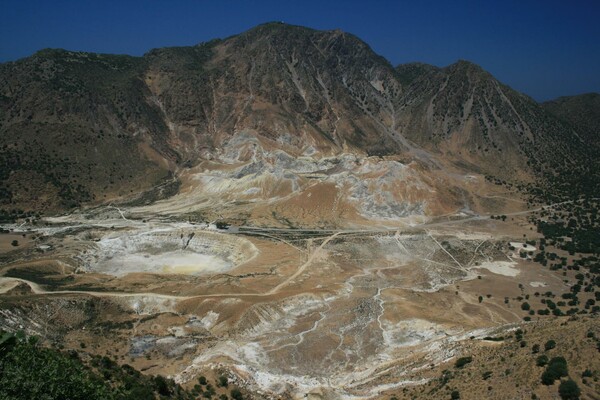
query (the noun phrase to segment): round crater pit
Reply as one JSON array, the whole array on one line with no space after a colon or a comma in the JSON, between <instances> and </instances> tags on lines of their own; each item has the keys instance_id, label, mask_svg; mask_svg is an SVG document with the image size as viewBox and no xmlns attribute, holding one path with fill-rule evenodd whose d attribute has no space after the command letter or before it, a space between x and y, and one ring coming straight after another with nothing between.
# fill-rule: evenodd
<instances>
[{"instance_id":1,"label":"round crater pit","mask_svg":"<svg viewBox=\"0 0 600 400\"><path fill-rule=\"evenodd\" d=\"M248 240L237 236L204 231L173 229L142 232L133 232L122 234L106 236L94 244L94 248L83 256L83 269L88 272L94 272L118 276L122 276L132 273L176 274L199 275L224 273L253 258L258 252L257 248Z\"/></svg>"}]
</instances>

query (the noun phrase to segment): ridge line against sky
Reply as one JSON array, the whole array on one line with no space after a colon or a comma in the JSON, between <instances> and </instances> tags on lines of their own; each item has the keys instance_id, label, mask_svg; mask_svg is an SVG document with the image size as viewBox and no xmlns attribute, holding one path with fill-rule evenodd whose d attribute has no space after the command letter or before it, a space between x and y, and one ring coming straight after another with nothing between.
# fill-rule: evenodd
<instances>
[{"instance_id":1,"label":"ridge line against sky","mask_svg":"<svg viewBox=\"0 0 600 400\"><path fill-rule=\"evenodd\" d=\"M0 0L0 62L12 61L30 55L43 48L61 48L80 51L140 55L153 48L171 46L184 46L237 34L264 22L277 21L325 30L338 28L358 36L394 65L416 61L442 66L448 65L459 59L465 59L480 65L504 83L541 101L563 96L600 91L600 23L600 1L582 0L568 2L556 0L454 1L317 1L313 0L295 1L231 1L185 0L177 1L107 0L103 1L69 0Z\"/></svg>"}]
</instances>

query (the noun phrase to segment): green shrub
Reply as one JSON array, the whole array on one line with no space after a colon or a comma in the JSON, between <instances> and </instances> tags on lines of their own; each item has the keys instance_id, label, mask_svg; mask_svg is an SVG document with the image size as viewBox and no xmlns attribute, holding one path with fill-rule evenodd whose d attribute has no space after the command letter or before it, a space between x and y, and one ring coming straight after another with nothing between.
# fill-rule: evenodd
<instances>
[{"instance_id":1,"label":"green shrub","mask_svg":"<svg viewBox=\"0 0 600 400\"><path fill-rule=\"evenodd\" d=\"M555 380L555 376L551 373L546 370L542 373L541 378L541 383L548 386L554 384Z\"/></svg>"},{"instance_id":2,"label":"green shrub","mask_svg":"<svg viewBox=\"0 0 600 400\"><path fill-rule=\"evenodd\" d=\"M555 348L556 346L556 342L553 340L549 340L545 343L544 347L545 351L547 351Z\"/></svg>"},{"instance_id":3,"label":"green shrub","mask_svg":"<svg viewBox=\"0 0 600 400\"><path fill-rule=\"evenodd\" d=\"M457 360L455 363L455 368L461 368L468 364L472 362L473 358L470 356L466 357L462 357L458 359Z\"/></svg>"},{"instance_id":4,"label":"green shrub","mask_svg":"<svg viewBox=\"0 0 600 400\"><path fill-rule=\"evenodd\" d=\"M545 355L541 355L537 357L536 361L536 365L541 367L547 365L548 361L548 357Z\"/></svg>"},{"instance_id":5,"label":"green shrub","mask_svg":"<svg viewBox=\"0 0 600 400\"><path fill-rule=\"evenodd\" d=\"M228 380L226 376L219 376L217 385L220 387L227 387L228 385Z\"/></svg>"},{"instance_id":6,"label":"green shrub","mask_svg":"<svg viewBox=\"0 0 600 400\"><path fill-rule=\"evenodd\" d=\"M562 400L578 400L581 393L581 391L576 383L573 380L569 379L560 383L559 390L559 394Z\"/></svg>"},{"instance_id":7,"label":"green shrub","mask_svg":"<svg viewBox=\"0 0 600 400\"><path fill-rule=\"evenodd\" d=\"M564 357L553 357L549 362L541 378L544 385L553 385L554 381L563 377L568 376L568 372L567 363Z\"/></svg>"},{"instance_id":8,"label":"green shrub","mask_svg":"<svg viewBox=\"0 0 600 400\"><path fill-rule=\"evenodd\" d=\"M237 400L243 400L243 396L240 390L236 388L235 388L231 390L230 394L232 399Z\"/></svg>"}]
</instances>

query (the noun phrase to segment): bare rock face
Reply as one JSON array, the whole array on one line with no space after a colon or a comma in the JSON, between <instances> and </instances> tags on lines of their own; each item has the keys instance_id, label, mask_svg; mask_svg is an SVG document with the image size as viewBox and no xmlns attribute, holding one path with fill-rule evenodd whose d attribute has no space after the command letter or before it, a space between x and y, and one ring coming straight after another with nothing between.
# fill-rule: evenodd
<instances>
[{"instance_id":1,"label":"bare rock face","mask_svg":"<svg viewBox=\"0 0 600 400\"><path fill-rule=\"evenodd\" d=\"M243 163L258 158L262 151L282 150L292 157L305 156L317 159L348 153L364 156L393 155L415 160L430 168L443 168L448 162L464 170L509 180L551 184L565 194L583 186L570 177L591 175L594 170L594 158L572 125L553 116L534 101L504 85L477 66L464 60L445 68L412 63L394 68L355 36L339 31L322 31L270 22L236 36L192 46L154 49L142 57L119 56L45 49L26 59L0 65L0 184L3 218L11 218L14 207L45 212L128 197L147 190L206 159L231 160L232 149L240 150L232 160Z\"/></svg>"}]
</instances>

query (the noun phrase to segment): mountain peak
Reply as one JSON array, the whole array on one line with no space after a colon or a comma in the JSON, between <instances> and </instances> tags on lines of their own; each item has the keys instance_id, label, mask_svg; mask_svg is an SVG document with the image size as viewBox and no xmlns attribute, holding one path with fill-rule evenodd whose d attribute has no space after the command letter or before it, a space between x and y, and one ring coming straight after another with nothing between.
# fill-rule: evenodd
<instances>
[{"instance_id":1,"label":"mountain peak","mask_svg":"<svg viewBox=\"0 0 600 400\"><path fill-rule=\"evenodd\" d=\"M452 73L453 72L463 73L470 74L485 74L491 77L492 76L489 72L484 69L479 65L467 60L460 59L456 62L444 68L447 71Z\"/></svg>"},{"instance_id":2,"label":"mountain peak","mask_svg":"<svg viewBox=\"0 0 600 400\"><path fill-rule=\"evenodd\" d=\"M45 163L11 165L10 169L34 172L56 187L57 197L82 202L109 189L118 194L129 184L126 177L146 176L152 170L157 179L180 164L193 165L204 157L215 157L240 135L251 135L268 149L280 148L292 155L313 154L328 156L345 152L374 155L419 154L419 159L429 161L414 145L478 172L505 178L530 172L551 158L560 159L550 147L570 136L535 102L501 84L479 66L463 59L443 68L421 63L402 64L394 68L360 39L339 29L324 31L278 22L267 22L238 35L194 46L154 49L142 57L118 56L49 49L19 63L3 64L0 73L0 128L5 129L5 143L18 136L21 155L40 153ZM67 151L69 144L77 155L77 176L69 173L73 168L58 151ZM132 155L150 142L152 157L139 153L137 158L114 152L114 147ZM66 130L72 129L71 143L62 140ZM53 148L40 140L64 144L59 148ZM231 158L247 159L249 152ZM563 159L574 159L566 149ZM55 172L60 172L61 182L55 182ZM114 165L123 165L123 170L116 171ZM95 180L87 175L96 170ZM156 166L151 160L163 158Z\"/></svg>"},{"instance_id":3,"label":"mountain peak","mask_svg":"<svg viewBox=\"0 0 600 400\"><path fill-rule=\"evenodd\" d=\"M463 59L458 59L454 64L454 65L467 67L482 68L478 65L471 61Z\"/></svg>"},{"instance_id":4,"label":"mountain peak","mask_svg":"<svg viewBox=\"0 0 600 400\"><path fill-rule=\"evenodd\" d=\"M343 29L338 28L323 30L319 30L312 28L300 25L290 24L283 21L270 21L258 25L245 31L244 33L255 32L264 32L289 31L298 31L311 32L330 33L347 35L351 35L349 33L342 30Z\"/></svg>"},{"instance_id":5,"label":"mountain peak","mask_svg":"<svg viewBox=\"0 0 600 400\"><path fill-rule=\"evenodd\" d=\"M424 75L440 70L440 68L433 65L420 62L413 62L409 63L401 64L395 68L399 78L403 85L409 85L418 78Z\"/></svg>"},{"instance_id":6,"label":"mountain peak","mask_svg":"<svg viewBox=\"0 0 600 400\"><path fill-rule=\"evenodd\" d=\"M351 45L357 45L362 47L371 48L359 38L338 28L330 30L317 30L312 28L275 21L262 24L248 30L237 35L232 36L226 39L240 40L244 42L252 42L264 40L266 39L274 43L284 43L287 47L303 43L311 45L318 42L326 40L331 41L341 38L347 43Z\"/></svg>"},{"instance_id":7,"label":"mountain peak","mask_svg":"<svg viewBox=\"0 0 600 400\"><path fill-rule=\"evenodd\" d=\"M270 21L256 26L244 32L242 35L247 34L267 34L275 32L290 31L312 32L316 32L316 30L311 28L298 25L290 24L280 21Z\"/></svg>"}]
</instances>

